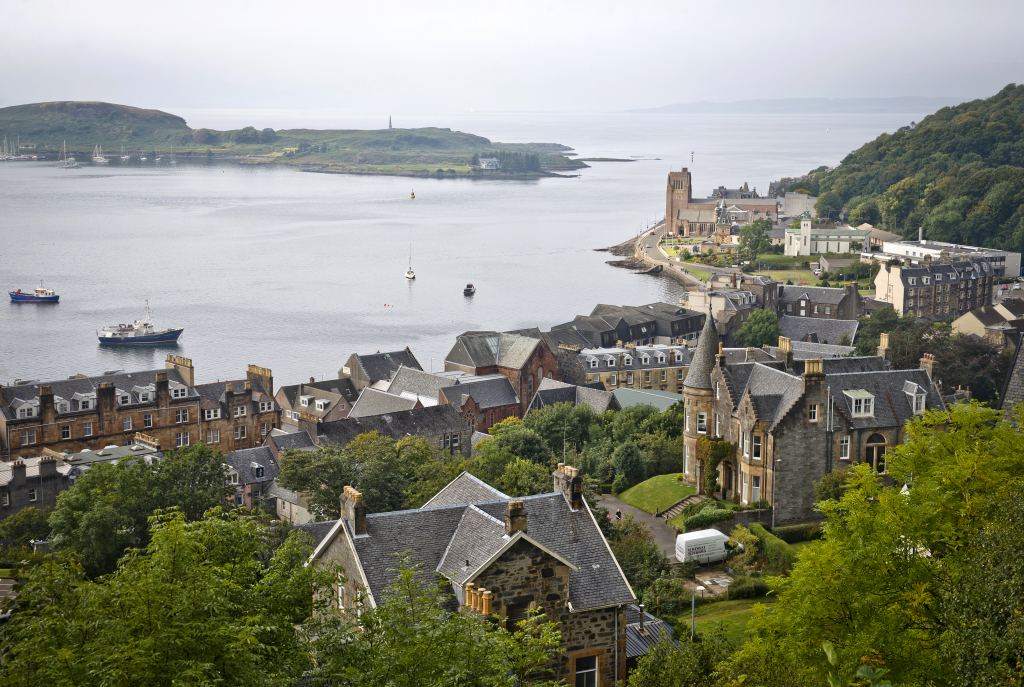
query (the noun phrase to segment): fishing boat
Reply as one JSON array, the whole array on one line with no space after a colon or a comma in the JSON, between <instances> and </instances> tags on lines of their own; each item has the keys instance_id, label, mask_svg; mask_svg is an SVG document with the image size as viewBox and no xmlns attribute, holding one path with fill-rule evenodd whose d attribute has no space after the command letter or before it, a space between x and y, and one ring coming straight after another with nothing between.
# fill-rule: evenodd
<instances>
[{"instance_id":1,"label":"fishing boat","mask_svg":"<svg viewBox=\"0 0 1024 687\"><path fill-rule=\"evenodd\" d=\"M142 345L175 344L183 332L183 328L159 330L155 330L152 321L152 315L147 299L146 304L146 314L144 319L138 320L131 324L121 324L104 327L97 331L98 340L101 344L116 345Z\"/></svg>"},{"instance_id":2,"label":"fishing boat","mask_svg":"<svg viewBox=\"0 0 1024 687\"><path fill-rule=\"evenodd\" d=\"M474 295L476 291L476 287L471 283L468 283L464 289L464 296L470 296Z\"/></svg>"},{"instance_id":3,"label":"fishing boat","mask_svg":"<svg viewBox=\"0 0 1024 687\"><path fill-rule=\"evenodd\" d=\"M98 144L94 149L93 157L92 158L92 162L100 164L109 162L108 158L104 157L102 153L102 149Z\"/></svg>"},{"instance_id":4,"label":"fishing boat","mask_svg":"<svg viewBox=\"0 0 1024 687\"><path fill-rule=\"evenodd\" d=\"M30 293L23 293L21 289L9 293L11 301L18 302L51 303L55 303L59 301L59 295L55 293L52 289L44 288L41 280L40 287L36 288Z\"/></svg>"},{"instance_id":5,"label":"fishing boat","mask_svg":"<svg viewBox=\"0 0 1024 687\"><path fill-rule=\"evenodd\" d=\"M82 167L77 163L73 157L71 158L67 157L66 148L66 140L63 145L62 154L63 159L58 159L57 167L64 169L74 169Z\"/></svg>"},{"instance_id":6,"label":"fishing boat","mask_svg":"<svg viewBox=\"0 0 1024 687\"><path fill-rule=\"evenodd\" d=\"M405 274L405 278L410 281L415 280L416 276L411 266L411 255L412 251L411 246L411 241L410 243L409 268Z\"/></svg>"}]
</instances>

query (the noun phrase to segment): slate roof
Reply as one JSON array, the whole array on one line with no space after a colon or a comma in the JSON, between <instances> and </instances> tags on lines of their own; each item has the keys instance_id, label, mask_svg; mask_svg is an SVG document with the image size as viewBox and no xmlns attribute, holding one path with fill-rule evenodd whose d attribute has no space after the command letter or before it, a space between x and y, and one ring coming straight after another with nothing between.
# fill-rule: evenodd
<instances>
[{"instance_id":1,"label":"slate roof","mask_svg":"<svg viewBox=\"0 0 1024 687\"><path fill-rule=\"evenodd\" d=\"M408 347L402 350L386 352L378 352L374 354L355 355L357 362L371 382L382 380L390 380L398 370L400 366L410 367L421 370L423 369Z\"/></svg>"},{"instance_id":2,"label":"slate roof","mask_svg":"<svg viewBox=\"0 0 1024 687\"><path fill-rule=\"evenodd\" d=\"M278 449L283 452L289 450L301 450L316 449L317 447L307 431L303 430L294 433L279 435L273 435L273 440Z\"/></svg>"},{"instance_id":3,"label":"slate roof","mask_svg":"<svg viewBox=\"0 0 1024 687\"><path fill-rule=\"evenodd\" d=\"M986 305L968 312L968 314L972 315L985 327L1000 325L1007 321L1006 317L994 307Z\"/></svg>"},{"instance_id":4,"label":"slate roof","mask_svg":"<svg viewBox=\"0 0 1024 687\"><path fill-rule=\"evenodd\" d=\"M413 409L418 404L417 400L377 390L371 387L365 387L349 413L348 418L360 418L380 415Z\"/></svg>"},{"instance_id":5,"label":"slate roof","mask_svg":"<svg viewBox=\"0 0 1024 687\"><path fill-rule=\"evenodd\" d=\"M194 387L204 402L203 409L215 405L221 408L225 417L228 410L226 398L226 389L228 384L232 384L232 391L235 396L250 394L249 413L254 414L259 412L259 402L271 402L273 409L277 410L278 406L272 397L266 393L259 379L240 379L238 380L228 380L198 385ZM250 392L244 389L246 382L250 384Z\"/></svg>"},{"instance_id":6,"label":"slate roof","mask_svg":"<svg viewBox=\"0 0 1024 687\"><path fill-rule=\"evenodd\" d=\"M851 343L853 343L859 324L858 320L843 320L787 316L783 316L779 322L783 335L795 342L800 341L809 335L814 335L819 342L826 342L837 345L844 333L848 334Z\"/></svg>"},{"instance_id":7,"label":"slate roof","mask_svg":"<svg viewBox=\"0 0 1024 687\"><path fill-rule=\"evenodd\" d=\"M649 613L644 612L644 632L640 632L640 609L632 604L627 607L626 644L626 650L627 658L637 658L645 655L664 637L672 644L678 646L678 642L670 625L664 621L657 618Z\"/></svg>"},{"instance_id":8,"label":"slate roof","mask_svg":"<svg viewBox=\"0 0 1024 687\"><path fill-rule=\"evenodd\" d=\"M0 486L6 486L10 484L13 479L13 469L14 461L0 461ZM26 478L39 477L39 469L40 457L20 459L25 465L26 469L25 474ZM73 466L65 463L58 463L56 466L56 473L65 476L69 476L73 469Z\"/></svg>"},{"instance_id":9,"label":"slate roof","mask_svg":"<svg viewBox=\"0 0 1024 687\"><path fill-rule=\"evenodd\" d=\"M446 361L465 367L482 368L495 366L513 369L521 369L540 343L540 339L513 334L495 332L471 333L467 332L458 336L455 345L446 357Z\"/></svg>"},{"instance_id":10,"label":"slate roof","mask_svg":"<svg viewBox=\"0 0 1024 687\"><path fill-rule=\"evenodd\" d=\"M400 395L404 392L412 393L422 396L427 396L437 399L439 390L452 384L452 378L448 376L426 372L416 369L402 366L396 372L387 389L389 393Z\"/></svg>"},{"instance_id":11,"label":"slate roof","mask_svg":"<svg viewBox=\"0 0 1024 687\"><path fill-rule=\"evenodd\" d=\"M335 519L334 521L314 522L303 524L293 525L293 529L307 533L313 540L313 544L314 548L319 545L335 526L337 522Z\"/></svg>"},{"instance_id":12,"label":"slate roof","mask_svg":"<svg viewBox=\"0 0 1024 687\"><path fill-rule=\"evenodd\" d=\"M819 358L826 359L849 355L856 350L854 346L843 346L811 342L792 340L790 345L793 353L794 361L798 360L813 359ZM777 346L773 346L768 350L773 358L778 358Z\"/></svg>"},{"instance_id":13,"label":"slate roof","mask_svg":"<svg viewBox=\"0 0 1024 687\"><path fill-rule=\"evenodd\" d=\"M223 454L224 462L236 471L239 477L238 482L239 486L261 483L276 479L280 473L280 468L272 450L268 447L256 447ZM257 477L255 473L256 467L253 463L263 467L264 471L263 477Z\"/></svg>"},{"instance_id":14,"label":"slate roof","mask_svg":"<svg viewBox=\"0 0 1024 687\"><path fill-rule=\"evenodd\" d=\"M452 505L465 504L481 501L504 500L511 498L467 472L462 472L420 508L429 508Z\"/></svg>"},{"instance_id":15,"label":"slate roof","mask_svg":"<svg viewBox=\"0 0 1024 687\"><path fill-rule=\"evenodd\" d=\"M507 377L495 374L484 377L468 377L455 379L455 384L441 388L440 392L447 401L461 408L469 396L483 409L515 405L519 405L519 399L511 383Z\"/></svg>"},{"instance_id":16,"label":"slate roof","mask_svg":"<svg viewBox=\"0 0 1024 687\"><path fill-rule=\"evenodd\" d=\"M678 209L676 220L686 220L696 223L713 223L717 221L717 206L709 206L704 208L690 209Z\"/></svg>"},{"instance_id":17,"label":"slate roof","mask_svg":"<svg viewBox=\"0 0 1024 687\"><path fill-rule=\"evenodd\" d=\"M750 373L746 386L746 393L751 393L758 419L769 423L768 430L772 430L785 414L799 399L803 392L803 379L773 367L756 363ZM767 397L760 400L756 397Z\"/></svg>"},{"instance_id":18,"label":"slate roof","mask_svg":"<svg viewBox=\"0 0 1024 687\"><path fill-rule=\"evenodd\" d=\"M859 357L822 358L823 371L826 375L831 374L840 374L860 372L881 372L887 369L887 362L881 356L863 356ZM793 374L802 375L805 369L806 361L807 359L794 359Z\"/></svg>"},{"instance_id":19,"label":"slate roof","mask_svg":"<svg viewBox=\"0 0 1024 687\"><path fill-rule=\"evenodd\" d=\"M747 348L723 348L722 352L725 358L727 364L732 364L746 362L747 352ZM774 356L760 348L754 348L752 352L754 360L748 362L769 362L774 360Z\"/></svg>"},{"instance_id":20,"label":"slate roof","mask_svg":"<svg viewBox=\"0 0 1024 687\"><path fill-rule=\"evenodd\" d=\"M72 466L81 467L101 462L114 462L126 457L133 458L140 456L146 456L149 463L154 459L159 459L163 458L163 452L141 444L135 444L130 446L108 446L94 450L85 450L75 453L68 454L65 459L65 463Z\"/></svg>"},{"instance_id":21,"label":"slate roof","mask_svg":"<svg viewBox=\"0 0 1024 687\"><path fill-rule=\"evenodd\" d=\"M898 370L882 372L869 372L826 375L826 383L835 402L835 408L840 412L857 428L888 427L900 427L914 417L911 404L904 392L905 383L910 381L927 390L926 401L926 409L945 410L944 402L925 370ZM842 392L846 390L865 390L874 396L874 417L853 418L850 399Z\"/></svg>"},{"instance_id":22,"label":"slate roof","mask_svg":"<svg viewBox=\"0 0 1024 687\"><path fill-rule=\"evenodd\" d=\"M283 393L289 405L294 409L299 407L299 390L302 389L302 395L312 395L317 398L326 398L336 404L339 400L344 400L350 405L354 403L358 395L350 378L343 379L332 379L280 387L278 393ZM306 407L305 411L316 413L315 406L312 408ZM317 413L322 415L329 411L330 407L323 413Z\"/></svg>"},{"instance_id":23,"label":"slate roof","mask_svg":"<svg viewBox=\"0 0 1024 687\"><path fill-rule=\"evenodd\" d=\"M709 312L695 348L687 375L684 381L684 387L699 389L711 389L710 373L715 364L715 356L718 350L719 339L715 327L714 317Z\"/></svg>"},{"instance_id":24,"label":"slate roof","mask_svg":"<svg viewBox=\"0 0 1024 687\"><path fill-rule=\"evenodd\" d=\"M778 302L783 303L793 302L804 299L814 304L839 305L847 295L846 291L841 288L808 286L800 285L787 285L783 284L779 286Z\"/></svg>"},{"instance_id":25,"label":"slate roof","mask_svg":"<svg viewBox=\"0 0 1024 687\"><path fill-rule=\"evenodd\" d=\"M1004 298L1001 302L1001 306L1018 319L1024 317L1024 300L1017 298Z\"/></svg>"},{"instance_id":26,"label":"slate roof","mask_svg":"<svg viewBox=\"0 0 1024 687\"><path fill-rule=\"evenodd\" d=\"M453 405L439 405L379 415L356 418L351 418L321 423L320 430L319 444L346 446L360 434L371 431L376 431L383 436L399 440L408 436L421 437L428 437L464 431L468 425Z\"/></svg>"},{"instance_id":27,"label":"slate roof","mask_svg":"<svg viewBox=\"0 0 1024 687\"><path fill-rule=\"evenodd\" d=\"M51 385L56 402L57 398L69 403L69 413L58 413L58 417L78 412L96 413L94 409L79 411L79 401L73 398L77 394L94 394L101 383L111 383L118 395L128 394L130 398L129 406L136 404L147 406L155 405L155 394L146 402L141 402L136 387L151 387L147 391L155 391L156 375L161 372L166 373L170 388L186 386L179 372L175 369L157 369L145 371L128 373L121 372L89 377L79 377L49 381L37 381L11 386L0 387L0 397L2 401L0 411L8 421L16 419L16 412L12 412L11 405L15 400L28 401L38 398L40 385ZM186 398L194 402L198 397L198 393L194 387L187 387ZM171 399L178 402L182 399Z\"/></svg>"},{"instance_id":28,"label":"slate roof","mask_svg":"<svg viewBox=\"0 0 1024 687\"><path fill-rule=\"evenodd\" d=\"M531 402L529 410L535 410L559 403L569 403L575 406L583 403L589 405L596 413L602 413L608 410L620 410L619 405L612 392L583 386L579 386L545 378L541 383Z\"/></svg>"}]
</instances>

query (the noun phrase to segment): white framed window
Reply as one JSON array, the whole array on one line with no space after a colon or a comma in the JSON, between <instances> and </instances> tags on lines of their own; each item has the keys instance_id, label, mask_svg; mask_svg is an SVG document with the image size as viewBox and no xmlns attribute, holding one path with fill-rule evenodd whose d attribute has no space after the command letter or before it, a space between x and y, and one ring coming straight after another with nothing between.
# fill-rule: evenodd
<instances>
[{"instance_id":1,"label":"white framed window","mask_svg":"<svg viewBox=\"0 0 1024 687\"><path fill-rule=\"evenodd\" d=\"M212 444L219 443L220 439L219 434L219 430L207 430L207 439L206 444Z\"/></svg>"},{"instance_id":2,"label":"white framed window","mask_svg":"<svg viewBox=\"0 0 1024 687\"><path fill-rule=\"evenodd\" d=\"M680 382L684 379L684 370L680 367L677 371L677 378Z\"/></svg>"},{"instance_id":3,"label":"white framed window","mask_svg":"<svg viewBox=\"0 0 1024 687\"><path fill-rule=\"evenodd\" d=\"M24 418L33 417L34 413L33 407L29 406L24 406L19 408L18 415L19 418Z\"/></svg>"},{"instance_id":4,"label":"white framed window","mask_svg":"<svg viewBox=\"0 0 1024 687\"><path fill-rule=\"evenodd\" d=\"M184 398L187 394L187 388L183 387L177 387L172 390L172 398Z\"/></svg>"},{"instance_id":5,"label":"white framed window","mask_svg":"<svg viewBox=\"0 0 1024 687\"><path fill-rule=\"evenodd\" d=\"M624 362L625 366L632 366L632 357L627 355L625 356L624 357Z\"/></svg>"},{"instance_id":6,"label":"white framed window","mask_svg":"<svg viewBox=\"0 0 1024 687\"><path fill-rule=\"evenodd\" d=\"M93 422L84 422L83 425L83 436L87 437L92 436L93 432Z\"/></svg>"},{"instance_id":7,"label":"white framed window","mask_svg":"<svg viewBox=\"0 0 1024 687\"><path fill-rule=\"evenodd\" d=\"M184 409L176 409L175 414L175 420L176 424L186 423L189 421L188 414L188 409L186 408Z\"/></svg>"},{"instance_id":8,"label":"white framed window","mask_svg":"<svg viewBox=\"0 0 1024 687\"><path fill-rule=\"evenodd\" d=\"M220 408L210 408L205 410L205 418L207 421L220 418L221 410Z\"/></svg>"},{"instance_id":9,"label":"white framed window","mask_svg":"<svg viewBox=\"0 0 1024 687\"><path fill-rule=\"evenodd\" d=\"M814 305L813 308L813 312L814 314L818 314L818 305Z\"/></svg>"},{"instance_id":10,"label":"white framed window","mask_svg":"<svg viewBox=\"0 0 1024 687\"><path fill-rule=\"evenodd\" d=\"M793 311L793 305L792 303L788 303L787 306L787 311L788 313L792 313Z\"/></svg>"},{"instance_id":11,"label":"white framed window","mask_svg":"<svg viewBox=\"0 0 1024 687\"><path fill-rule=\"evenodd\" d=\"M597 655L583 658L576 658L575 663L576 672L575 675L575 687L597 687L598 683L598 668Z\"/></svg>"},{"instance_id":12,"label":"white framed window","mask_svg":"<svg viewBox=\"0 0 1024 687\"><path fill-rule=\"evenodd\" d=\"M28 445L36 443L36 430L25 430L21 431L21 445Z\"/></svg>"},{"instance_id":13,"label":"white framed window","mask_svg":"<svg viewBox=\"0 0 1024 687\"><path fill-rule=\"evenodd\" d=\"M260 466L256 466L254 469L254 473L255 477L262 478L264 475L264 467Z\"/></svg>"},{"instance_id":14,"label":"white framed window","mask_svg":"<svg viewBox=\"0 0 1024 687\"><path fill-rule=\"evenodd\" d=\"M590 361L590 366L593 370L594 369L598 368L599 364L597 360L595 359ZM306 405L307 404L304 400L302 405Z\"/></svg>"},{"instance_id":15,"label":"white framed window","mask_svg":"<svg viewBox=\"0 0 1024 687\"><path fill-rule=\"evenodd\" d=\"M749 474L745 472L742 475L742 499L743 503L749 502Z\"/></svg>"},{"instance_id":16,"label":"white framed window","mask_svg":"<svg viewBox=\"0 0 1024 687\"><path fill-rule=\"evenodd\" d=\"M689 465L690 449L689 445L684 445L684 468L683 472L689 475Z\"/></svg>"},{"instance_id":17,"label":"white framed window","mask_svg":"<svg viewBox=\"0 0 1024 687\"><path fill-rule=\"evenodd\" d=\"M151 428L153 425L152 414L144 414L143 419L144 424L144 428Z\"/></svg>"},{"instance_id":18,"label":"white framed window","mask_svg":"<svg viewBox=\"0 0 1024 687\"><path fill-rule=\"evenodd\" d=\"M89 410L91 407L91 400L84 399L79 401L80 410Z\"/></svg>"},{"instance_id":19,"label":"white framed window","mask_svg":"<svg viewBox=\"0 0 1024 687\"><path fill-rule=\"evenodd\" d=\"M863 390L852 390L843 392L851 402L854 417L867 417L873 415L873 397L870 393Z\"/></svg>"},{"instance_id":20,"label":"white framed window","mask_svg":"<svg viewBox=\"0 0 1024 687\"><path fill-rule=\"evenodd\" d=\"M613 359L608 359L607 362L607 367L611 368L616 366L615 365L615 360Z\"/></svg>"},{"instance_id":21,"label":"white framed window","mask_svg":"<svg viewBox=\"0 0 1024 687\"><path fill-rule=\"evenodd\" d=\"M756 460L760 460L762 456L761 454L762 442L762 437L759 435L753 435L753 454L752 458Z\"/></svg>"},{"instance_id":22,"label":"white framed window","mask_svg":"<svg viewBox=\"0 0 1024 687\"><path fill-rule=\"evenodd\" d=\"M751 475L751 493L752 501L759 501L760 499L761 477L757 475Z\"/></svg>"},{"instance_id":23,"label":"white framed window","mask_svg":"<svg viewBox=\"0 0 1024 687\"><path fill-rule=\"evenodd\" d=\"M267 401L261 401L259 407L261 412L269 412L273 411L273 402Z\"/></svg>"},{"instance_id":24,"label":"white framed window","mask_svg":"<svg viewBox=\"0 0 1024 687\"><path fill-rule=\"evenodd\" d=\"M909 277L908 280L909 284L912 286L916 285L916 278L914 277Z\"/></svg>"},{"instance_id":25,"label":"white framed window","mask_svg":"<svg viewBox=\"0 0 1024 687\"><path fill-rule=\"evenodd\" d=\"M243 404L242 406L236 406L234 409L234 417L239 418L237 417L242 417L246 416L246 408Z\"/></svg>"},{"instance_id":26,"label":"white framed window","mask_svg":"<svg viewBox=\"0 0 1024 687\"><path fill-rule=\"evenodd\" d=\"M715 436L721 436L720 425L720 415L717 413L715 413Z\"/></svg>"},{"instance_id":27,"label":"white framed window","mask_svg":"<svg viewBox=\"0 0 1024 687\"><path fill-rule=\"evenodd\" d=\"M848 460L850 455L850 435L844 435L840 437L840 449L839 456L841 460Z\"/></svg>"},{"instance_id":28,"label":"white framed window","mask_svg":"<svg viewBox=\"0 0 1024 687\"><path fill-rule=\"evenodd\" d=\"M818 422L818 404L809 404L809 413L808 417L810 422Z\"/></svg>"},{"instance_id":29,"label":"white framed window","mask_svg":"<svg viewBox=\"0 0 1024 687\"><path fill-rule=\"evenodd\" d=\"M686 410L684 411L685 425L685 431L689 432L690 430L690 411Z\"/></svg>"},{"instance_id":30,"label":"white framed window","mask_svg":"<svg viewBox=\"0 0 1024 687\"><path fill-rule=\"evenodd\" d=\"M706 434L707 428L707 412L697 411L697 432L700 434Z\"/></svg>"},{"instance_id":31,"label":"white framed window","mask_svg":"<svg viewBox=\"0 0 1024 687\"><path fill-rule=\"evenodd\" d=\"M272 428L272 423L261 423L261 436L265 437L270 429ZM493 417L493 411L492 413L492 419ZM493 418L492 423L493 425Z\"/></svg>"},{"instance_id":32,"label":"white framed window","mask_svg":"<svg viewBox=\"0 0 1024 687\"><path fill-rule=\"evenodd\" d=\"M632 385L633 383L633 374L634 373L631 372L627 373L627 384Z\"/></svg>"},{"instance_id":33,"label":"white framed window","mask_svg":"<svg viewBox=\"0 0 1024 687\"><path fill-rule=\"evenodd\" d=\"M610 384L613 385L617 385L617 375L613 373L610 377Z\"/></svg>"},{"instance_id":34,"label":"white framed window","mask_svg":"<svg viewBox=\"0 0 1024 687\"><path fill-rule=\"evenodd\" d=\"M71 425L67 425L62 427L62 439L71 439Z\"/></svg>"},{"instance_id":35,"label":"white framed window","mask_svg":"<svg viewBox=\"0 0 1024 687\"><path fill-rule=\"evenodd\" d=\"M189 432L179 432L175 434L176 440L176 447L184 447L189 445Z\"/></svg>"},{"instance_id":36,"label":"white framed window","mask_svg":"<svg viewBox=\"0 0 1024 687\"><path fill-rule=\"evenodd\" d=\"M37 489L33 488L28 489L29 498L29 502L33 502L37 501L38 495Z\"/></svg>"},{"instance_id":37,"label":"white framed window","mask_svg":"<svg viewBox=\"0 0 1024 687\"><path fill-rule=\"evenodd\" d=\"M645 371L645 377L644 381L648 383L651 381L651 372L649 371Z\"/></svg>"},{"instance_id":38,"label":"white framed window","mask_svg":"<svg viewBox=\"0 0 1024 687\"><path fill-rule=\"evenodd\" d=\"M237 440L246 438L246 426L236 426L234 429L234 438Z\"/></svg>"},{"instance_id":39,"label":"white framed window","mask_svg":"<svg viewBox=\"0 0 1024 687\"><path fill-rule=\"evenodd\" d=\"M743 453L744 457L749 457L750 453L750 433L742 433Z\"/></svg>"},{"instance_id":40,"label":"white framed window","mask_svg":"<svg viewBox=\"0 0 1024 687\"><path fill-rule=\"evenodd\" d=\"M123 420L123 431L131 431L132 427L132 417L124 417Z\"/></svg>"},{"instance_id":41,"label":"white framed window","mask_svg":"<svg viewBox=\"0 0 1024 687\"><path fill-rule=\"evenodd\" d=\"M233 472L228 475L228 483L232 485L238 485L239 481L238 478L238 473Z\"/></svg>"},{"instance_id":42,"label":"white framed window","mask_svg":"<svg viewBox=\"0 0 1024 687\"><path fill-rule=\"evenodd\" d=\"M9 506L9 496L7 492L2 493L2 506L6 507Z\"/></svg>"},{"instance_id":43,"label":"white framed window","mask_svg":"<svg viewBox=\"0 0 1024 687\"><path fill-rule=\"evenodd\" d=\"M128 395L121 395L118 400L119 404L123 405L125 404L129 404L130 402L130 396Z\"/></svg>"},{"instance_id":44,"label":"white framed window","mask_svg":"<svg viewBox=\"0 0 1024 687\"><path fill-rule=\"evenodd\" d=\"M715 396L716 400L721 398L720 397L720 382L716 381L715 390Z\"/></svg>"},{"instance_id":45,"label":"white framed window","mask_svg":"<svg viewBox=\"0 0 1024 687\"><path fill-rule=\"evenodd\" d=\"M140 395L140 402L148 402L150 399L150 393L148 392L140 392L139 397Z\"/></svg>"},{"instance_id":46,"label":"white framed window","mask_svg":"<svg viewBox=\"0 0 1024 687\"><path fill-rule=\"evenodd\" d=\"M825 306L825 314L830 314L831 310L830 306Z\"/></svg>"}]
</instances>

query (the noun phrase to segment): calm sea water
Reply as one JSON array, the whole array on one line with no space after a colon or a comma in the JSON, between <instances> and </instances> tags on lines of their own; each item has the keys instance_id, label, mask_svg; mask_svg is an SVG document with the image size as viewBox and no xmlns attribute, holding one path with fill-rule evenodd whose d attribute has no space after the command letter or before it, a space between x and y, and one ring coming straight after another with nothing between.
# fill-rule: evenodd
<instances>
[{"instance_id":1,"label":"calm sea water","mask_svg":"<svg viewBox=\"0 0 1024 687\"><path fill-rule=\"evenodd\" d=\"M58 170L49 163L0 163L0 285L6 290L35 288L41 279L62 295L57 306L0 303L0 383L161 366L168 350L193 359L199 382L242 377L249 362L272 368L278 385L335 375L350 353L411 347L425 368L440 366L456 335L467 330L547 327L590 312L597 303L636 304L679 297L675 282L606 266L609 254L593 251L622 241L663 216L667 171L688 165L700 196L721 184L734 187L744 182L765 191L770 180L837 162L862 143L922 116L754 116L505 114L476 114L447 117L403 117L396 126L446 126L507 142L547 141L570 145L583 157L648 157L632 163L595 163L578 178L525 181L434 180L314 174L288 169L188 162L131 164ZM183 112L192 126L377 127L379 118L296 113ZM177 347L149 349L100 348L95 329L140 318L148 297L158 328L184 326L185 332ZM417 280L405 282L410 243ZM478 286L474 298L461 295L467 281Z\"/></svg>"}]
</instances>

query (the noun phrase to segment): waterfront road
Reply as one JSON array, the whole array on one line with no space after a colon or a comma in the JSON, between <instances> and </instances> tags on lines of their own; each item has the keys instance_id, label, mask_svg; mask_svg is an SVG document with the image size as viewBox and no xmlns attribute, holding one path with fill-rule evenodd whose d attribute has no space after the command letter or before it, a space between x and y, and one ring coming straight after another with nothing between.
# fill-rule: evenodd
<instances>
[{"instance_id":1,"label":"waterfront road","mask_svg":"<svg viewBox=\"0 0 1024 687\"><path fill-rule=\"evenodd\" d=\"M684 263L672 260L663 252L659 245L665 236L666 225L663 221L653 229L644 232L636 241L637 252L651 261L677 273L681 273L691 281L706 288L707 284L687 271ZM723 274L730 275L741 270L730 267L722 267L700 264L694 264L695 268L714 274Z\"/></svg>"}]
</instances>

